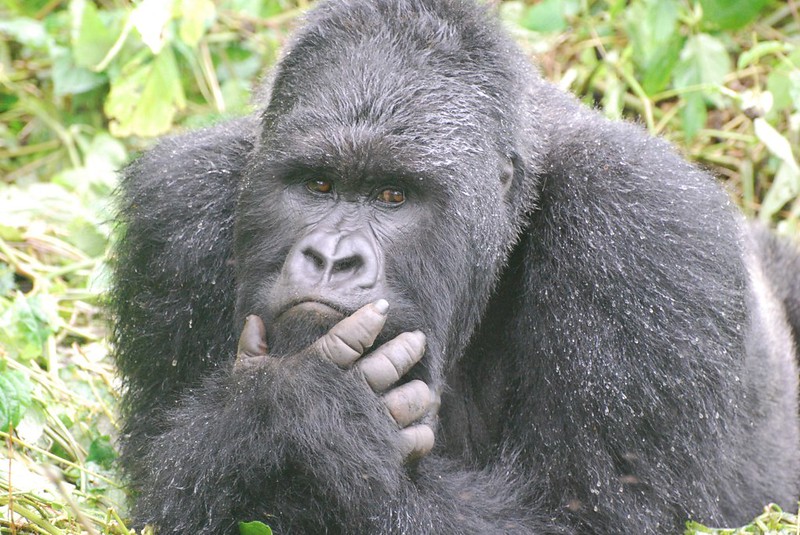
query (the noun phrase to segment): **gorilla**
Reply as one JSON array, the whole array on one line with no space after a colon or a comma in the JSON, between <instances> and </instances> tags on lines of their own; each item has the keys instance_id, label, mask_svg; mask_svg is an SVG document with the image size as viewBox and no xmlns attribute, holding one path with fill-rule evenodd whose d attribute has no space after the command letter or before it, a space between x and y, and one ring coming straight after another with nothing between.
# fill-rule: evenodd
<instances>
[{"instance_id":1,"label":"gorilla","mask_svg":"<svg viewBox=\"0 0 800 535\"><path fill-rule=\"evenodd\" d=\"M562 534L679 533L688 518L714 524L740 524L770 501L791 505L799 494L797 334L800 330L800 258L791 246L743 220L711 177L684 161L671 146L630 123L609 121L541 79L486 7L473 0L329 0L320 2L291 41L250 116L164 140L127 167L121 183L112 304L115 356L124 383L122 465L136 495L133 515L137 525L152 524L159 534L237 534L239 522L261 520L278 533L431 534L480 533Z\"/></svg>"}]
</instances>

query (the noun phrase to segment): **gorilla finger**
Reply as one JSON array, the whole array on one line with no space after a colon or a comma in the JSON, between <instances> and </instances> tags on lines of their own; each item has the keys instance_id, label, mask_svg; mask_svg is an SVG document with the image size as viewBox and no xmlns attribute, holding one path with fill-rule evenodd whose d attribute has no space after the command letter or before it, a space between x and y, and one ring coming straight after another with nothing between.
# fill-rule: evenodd
<instances>
[{"instance_id":1,"label":"gorilla finger","mask_svg":"<svg viewBox=\"0 0 800 535\"><path fill-rule=\"evenodd\" d=\"M249 315L247 317L239 339L237 351L237 357L234 366L237 370L243 367L250 367L260 362L267 356L266 333L266 329L261 318L255 315Z\"/></svg>"},{"instance_id":2,"label":"gorilla finger","mask_svg":"<svg viewBox=\"0 0 800 535\"><path fill-rule=\"evenodd\" d=\"M404 456L408 460L416 459L427 455L433 448L435 441L435 437L432 428L427 425L417 425L403 429L399 433L399 445Z\"/></svg>"},{"instance_id":3,"label":"gorilla finger","mask_svg":"<svg viewBox=\"0 0 800 535\"><path fill-rule=\"evenodd\" d=\"M314 347L333 362L342 367L347 367L351 365L371 346L385 324L388 307L388 302L382 299L364 306L332 327L329 332L315 342Z\"/></svg>"},{"instance_id":4,"label":"gorilla finger","mask_svg":"<svg viewBox=\"0 0 800 535\"><path fill-rule=\"evenodd\" d=\"M357 366L362 371L367 382L375 392L382 392L398 381L403 376L422 358L425 348L425 335L419 331L403 333L381 346L366 357L358 362Z\"/></svg>"},{"instance_id":5,"label":"gorilla finger","mask_svg":"<svg viewBox=\"0 0 800 535\"><path fill-rule=\"evenodd\" d=\"M413 422L418 420L427 414L431 405L431 399L430 390L427 384L419 380L414 380L391 390L382 397L385 405L394 419L401 428L407 426Z\"/></svg>"}]
</instances>

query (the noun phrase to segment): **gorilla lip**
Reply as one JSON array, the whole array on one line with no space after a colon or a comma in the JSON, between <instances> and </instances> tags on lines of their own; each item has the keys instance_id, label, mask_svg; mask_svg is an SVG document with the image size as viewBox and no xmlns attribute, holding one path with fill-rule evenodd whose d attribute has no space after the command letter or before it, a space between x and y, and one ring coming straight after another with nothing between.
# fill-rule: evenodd
<instances>
[{"instance_id":1,"label":"gorilla lip","mask_svg":"<svg viewBox=\"0 0 800 535\"><path fill-rule=\"evenodd\" d=\"M330 315L331 311L338 315L347 316L348 312L343 310L336 305L328 301L310 298L291 302L277 315L279 317L293 310L300 310L314 312L323 315Z\"/></svg>"}]
</instances>

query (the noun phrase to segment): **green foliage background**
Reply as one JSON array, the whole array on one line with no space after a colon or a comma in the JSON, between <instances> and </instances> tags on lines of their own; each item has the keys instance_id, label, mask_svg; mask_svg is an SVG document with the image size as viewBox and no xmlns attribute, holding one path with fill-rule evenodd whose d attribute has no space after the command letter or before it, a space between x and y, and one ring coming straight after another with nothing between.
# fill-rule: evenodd
<instances>
[{"instance_id":1,"label":"green foliage background","mask_svg":"<svg viewBox=\"0 0 800 535\"><path fill-rule=\"evenodd\" d=\"M116 184L116 170L160 135L248 112L251 91L276 58L292 27L311 2L299 0L0 0L0 440L0 533L130 533L125 524L125 492L114 470L115 409L118 383L109 360L101 304L107 281L105 251L114 224L110 196ZM641 121L652 133L672 139L693 159L721 178L746 213L775 225L784 234L799 236L800 217L800 17L796 0L518 0L493 3L518 41L539 63L545 76L611 117ZM747 533L797 532L796 517L770 507L747 528ZM722 533L693 524L689 533Z\"/></svg>"}]
</instances>

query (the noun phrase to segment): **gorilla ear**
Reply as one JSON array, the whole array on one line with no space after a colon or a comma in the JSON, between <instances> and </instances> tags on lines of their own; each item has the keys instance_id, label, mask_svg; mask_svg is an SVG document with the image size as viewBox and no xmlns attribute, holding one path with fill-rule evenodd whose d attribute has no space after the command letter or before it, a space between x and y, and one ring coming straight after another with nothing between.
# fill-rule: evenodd
<instances>
[{"instance_id":1,"label":"gorilla ear","mask_svg":"<svg viewBox=\"0 0 800 535\"><path fill-rule=\"evenodd\" d=\"M523 171L520 165L519 159L516 153L512 153L503 156L501 161L500 170L500 177L503 197L507 196L514 183L518 182L518 179Z\"/></svg>"}]
</instances>

